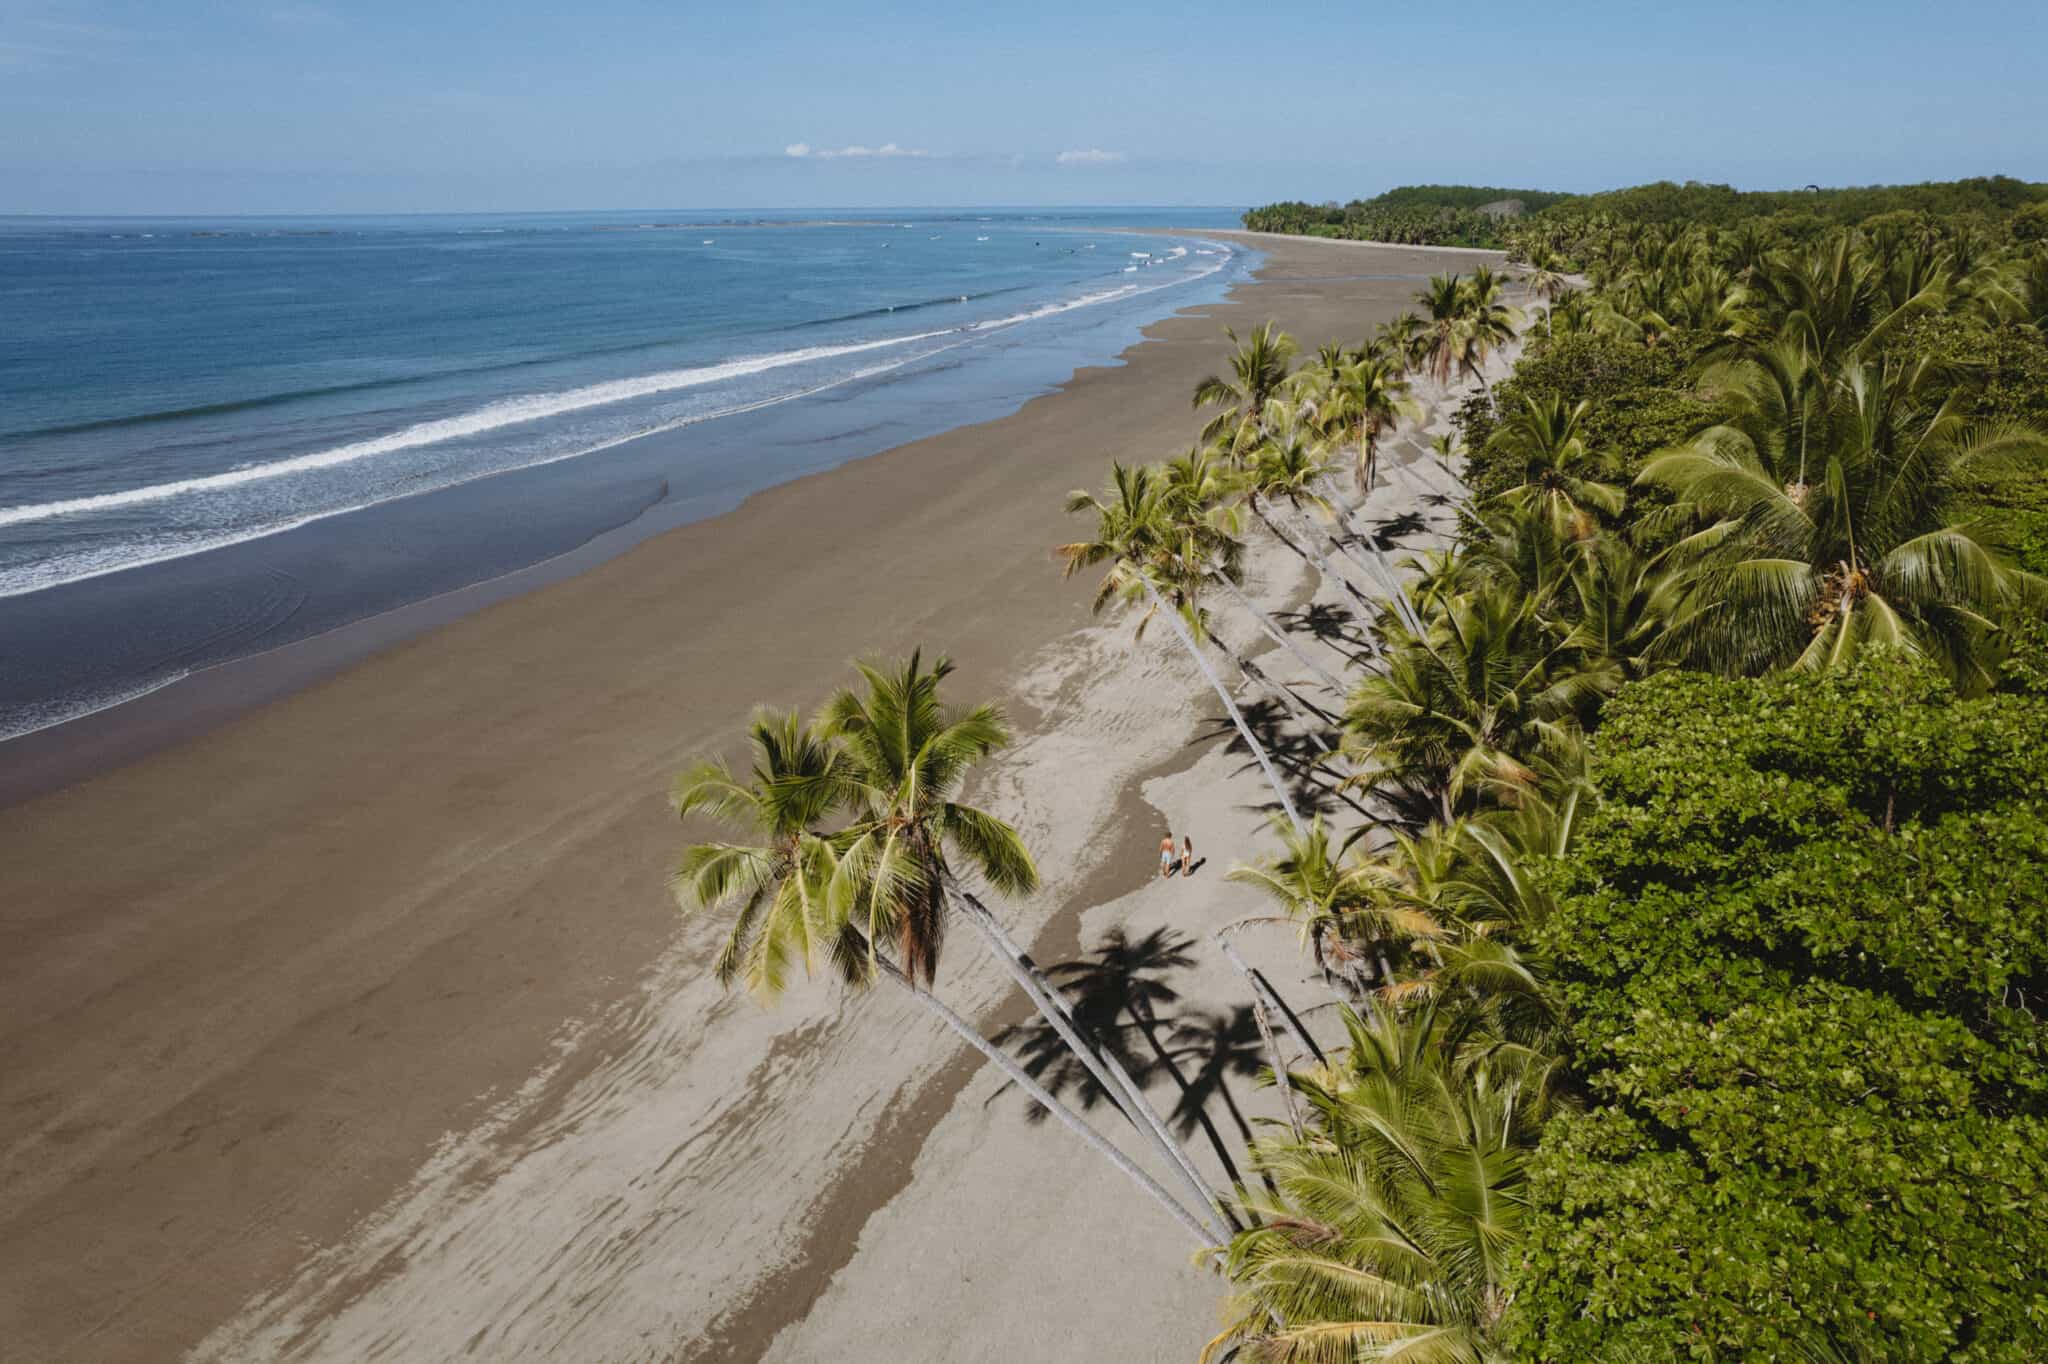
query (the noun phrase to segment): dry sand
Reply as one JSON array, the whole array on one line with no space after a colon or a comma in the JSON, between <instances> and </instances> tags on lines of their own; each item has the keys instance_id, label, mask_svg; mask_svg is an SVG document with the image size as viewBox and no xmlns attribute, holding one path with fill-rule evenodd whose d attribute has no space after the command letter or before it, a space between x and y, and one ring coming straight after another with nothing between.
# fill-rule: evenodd
<instances>
[{"instance_id":1,"label":"dry sand","mask_svg":"<svg viewBox=\"0 0 2048 1364\"><path fill-rule=\"evenodd\" d=\"M921 442L759 495L734 514L659 537L586 574L482 611L141 762L0 812L0 1358L31 1360L743 1360L1186 1359L1210 1332L1220 1284L1190 1267L1186 1234L1062 1131L1026 1121L1025 1102L920 1012L883 991L851 998L821 981L768 1012L705 979L715 924L680 926L660 887L679 838L662 804L668 776L691 755L726 744L754 702L810 705L845 676L847 657L924 646L958 658L955 697L1003 699L1020 733L976 796L1021 826L1047 874L1043 894L1002 911L1045 961L1065 960L1111 931L1185 933L1191 961L1168 975L1184 1012L1237 1009L1245 995L1205 937L1253 906L1221 873L1260 850L1264 786L1172 641L1088 621L1083 589L1059 581L1046 548L1074 530L1058 508L1067 488L1099 482L1109 461L1171 454L1193 435L1185 394L1228 355L1221 328L1276 317L1306 343L1356 339L1405 303L1423 274L1471 263L1450 253L1290 240L1225 304L1160 322L1122 359L999 421ZM992 1029L1024 1015L965 932L949 946L941 993ZM1288 555L1260 554L1257 595L1278 607L1306 600L1311 582ZM1171 823L1209 862L1191 881L1151 880L1159 832ZM1289 936L1245 939L1282 986L1320 999ZM1374 514L1427 505L1443 473L1396 468ZM1239 1075L1230 1095L1256 1118L1272 1103ZM1220 1094L1209 1109L1235 1142Z\"/></svg>"}]
</instances>

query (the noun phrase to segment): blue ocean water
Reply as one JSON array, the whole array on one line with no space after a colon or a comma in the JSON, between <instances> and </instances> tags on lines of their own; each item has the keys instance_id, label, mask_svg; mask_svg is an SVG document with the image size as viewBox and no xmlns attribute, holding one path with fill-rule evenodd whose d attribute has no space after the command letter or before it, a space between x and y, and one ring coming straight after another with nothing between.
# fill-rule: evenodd
<instances>
[{"instance_id":1,"label":"blue ocean water","mask_svg":"<svg viewBox=\"0 0 2048 1364\"><path fill-rule=\"evenodd\" d=\"M339 219L0 219L0 737L61 721L195 668L533 562L657 501L715 511L756 488L929 430L993 415L1128 344L1143 322L1218 295L1247 270L1247 254L1184 229L1235 224L1235 210L1003 210L567 214ZM542 507L537 483L509 475L561 465L546 499L587 491L575 516ZM428 528L408 533L405 501L464 487L468 497L436 496ZM349 587L307 580L321 552L347 563ZM659 469L638 453L641 436L672 434ZM778 434L828 451L824 457L778 457ZM744 420L752 449L735 464L728 437ZM383 536L370 565L350 537Z\"/></svg>"}]
</instances>

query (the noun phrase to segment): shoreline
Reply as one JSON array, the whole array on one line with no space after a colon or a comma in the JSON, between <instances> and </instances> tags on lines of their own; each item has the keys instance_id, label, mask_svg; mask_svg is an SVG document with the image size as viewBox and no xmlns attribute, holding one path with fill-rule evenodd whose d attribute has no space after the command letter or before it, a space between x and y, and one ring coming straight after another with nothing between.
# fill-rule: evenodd
<instances>
[{"instance_id":1,"label":"shoreline","mask_svg":"<svg viewBox=\"0 0 2048 1364\"><path fill-rule=\"evenodd\" d=\"M649 431L570 458L546 460L340 512L199 553L70 582L19 599L31 614L11 627L59 629L81 591L105 600L148 587L158 596L215 593L229 580L246 592L266 576L302 577L324 565L311 545L330 544L328 568L344 563L349 538L397 541L434 537L444 516L518 519L533 502L580 511L545 534L517 528L505 537L533 557L435 588L430 579L451 577L444 567L420 563L425 593L351 614L348 607L326 602L322 613L342 618L244 653L172 667L175 675L121 680L96 707L0 740L0 807L43 795L196 737L261 704L290 696L367 658L474 613L598 567L651 538L733 513L759 493L921 440L1003 418L1039 396L1062 390L1082 370L1112 365L1161 318L1107 322L1132 339L1117 352L1049 374L1026 372L969 392L977 413L947 411L936 426L920 414L959 401L945 387L924 396L936 400L875 422L913 429L879 446L861 429L841 435L809 428L780 401L730 414L716 423ZM677 486L666 468L681 450L702 448L701 460L726 470L763 442L830 451L757 488L723 478L708 488ZM1146 294L1191 287L1195 299L1163 317L1220 303L1232 285L1199 279L1142 290ZM1200 238L1208 229L1131 227L1135 236ZM879 396L898 381L884 377L866 390ZM601 451L611 462L600 470L583 461ZM1235 269L1256 270L1258 251ZM296 607L276 626L289 628Z\"/></svg>"},{"instance_id":2,"label":"shoreline","mask_svg":"<svg viewBox=\"0 0 2048 1364\"><path fill-rule=\"evenodd\" d=\"M599 565L420 635L149 758L0 813L0 853L8 854L10 959L0 1027L22 1064L0 1090L10 1171L7 1330L40 1358L149 1359L189 1347L269 1292L284 1293L419 1180L436 1145L482 1191L508 1185L524 1132L566 1152L613 1129L594 1117L642 1085L683 1085L663 1107L694 1210L716 1219L728 1177L797 1201L726 1232L693 1282L661 1281L707 1325L806 1236L802 1189L779 1190L798 1169L843 1169L873 1142L891 1098L950 1064L951 1047L913 1030L895 1055L873 1045L879 1021L823 986L769 1015L702 988L703 931L678 930L658 886L676 838L658 796L687 755L727 743L753 702L811 702L844 676L847 656L927 645L960 658L957 698L1009 697L1021 737L1060 757L1040 779L1109 773L1073 743L1061 693L1029 694L1026 662L1129 630L1086 625L1084 595L1050 564L1066 488L1100 482L1108 460L1169 454L1193 428L1185 393L1225 356L1221 327L1273 314L1311 346L1405 303L1412 284L1289 284L1290 247L1221 303L1172 314L1118 359L1009 414L758 492L737 511L654 537ZM1107 644L1082 660L1117 683L1113 697L1194 718L1168 665ZM790 1130L788 1152L759 1146L749 1108L792 1118L805 1080L853 1108L808 1115L830 1131ZM355 1274L298 1304L323 1324L383 1282ZM1081 865L1106 865L1100 830L1084 818L1061 834ZM688 1037L651 1030L656 1003L696 1021ZM669 962L678 988L649 1001L647 962ZM1417 275L1431 272L1429 248L1399 248ZM386 1273L430 1261L433 1245L416 1245ZM94 1282L64 1272L66 1255L95 1263ZM1003 992L962 972L987 1006ZM499 1249L514 1261L537 1247L516 1238ZM478 1121L510 1103L504 1123L485 1134Z\"/></svg>"}]
</instances>

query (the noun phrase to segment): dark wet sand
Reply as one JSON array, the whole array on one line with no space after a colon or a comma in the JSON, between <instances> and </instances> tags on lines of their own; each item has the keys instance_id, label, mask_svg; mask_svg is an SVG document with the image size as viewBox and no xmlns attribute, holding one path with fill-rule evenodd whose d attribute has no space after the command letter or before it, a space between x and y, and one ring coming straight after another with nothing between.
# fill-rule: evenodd
<instances>
[{"instance_id":1,"label":"dark wet sand","mask_svg":"<svg viewBox=\"0 0 2048 1364\"><path fill-rule=\"evenodd\" d=\"M1069 487L1099 482L1110 458L1155 459L1192 437L1186 393L1227 356L1221 328L1275 317L1305 340L1356 339L1417 285L1385 276L1469 268L1469 257L1341 244L1265 242L1267 267L1223 305L1157 323L1120 366L1088 370L1008 418L920 442L758 495L735 513L663 535L580 575L478 611L125 767L0 811L0 1297L0 1355L13 1360L145 1361L172 1358L400 1188L441 1135L471 1120L485 1091L515 1087L546 1059L551 1035L626 994L675 929L662 881L676 839L662 800L669 775L690 755L725 742L756 701L809 704L841 679L849 656L927 645L957 658L962 696L998 692L1021 659L1086 620L1085 593L1060 581L1047 549L1072 531L1059 505ZM216 679L224 697L264 697L264 659ZM852 1198L820 1235L857 1235L864 1197ZM779 1291L806 1301L821 1285L780 1276ZM818 1278L844 1257L804 1256Z\"/></svg>"}]
</instances>

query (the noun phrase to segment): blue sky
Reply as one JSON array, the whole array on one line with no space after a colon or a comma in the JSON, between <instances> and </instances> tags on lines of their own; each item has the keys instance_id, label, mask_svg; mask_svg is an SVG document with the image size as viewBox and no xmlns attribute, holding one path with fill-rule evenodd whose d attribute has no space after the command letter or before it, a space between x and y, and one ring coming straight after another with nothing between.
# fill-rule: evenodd
<instances>
[{"instance_id":1,"label":"blue sky","mask_svg":"<svg viewBox=\"0 0 2048 1364\"><path fill-rule=\"evenodd\" d=\"M1668 177L1761 187L1901 181L1996 173L2048 180L2048 5L1955 3L1481 4L1111 5L1053 0L1001 5L605 0L0 0L0 213L368 212L929 204L1248 204L1282 197L1345 198L1422 180L1587 190Z\"/></svg>"}]
</instances>

